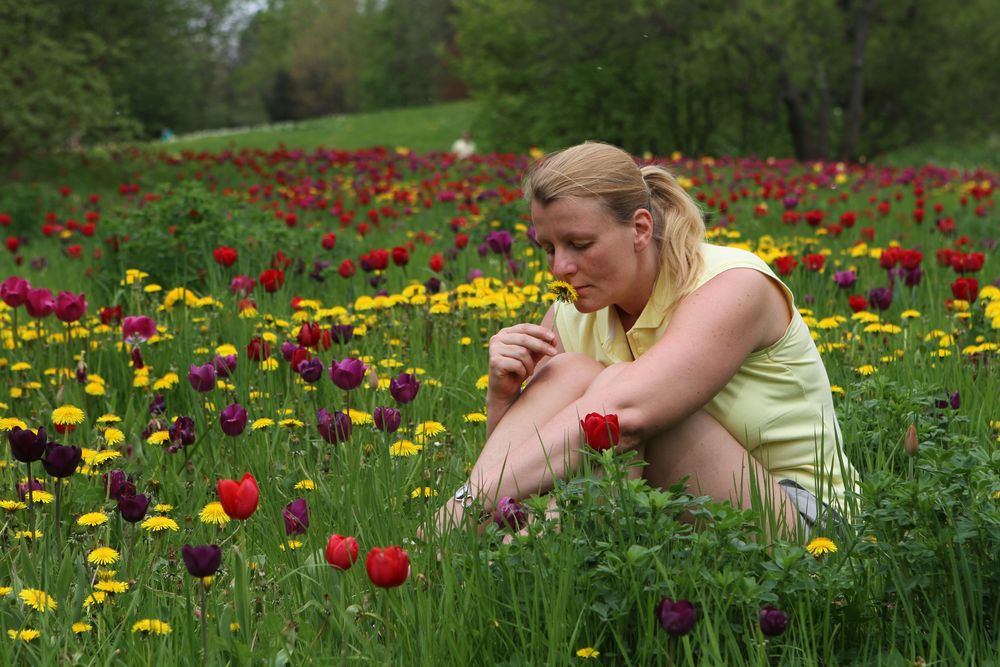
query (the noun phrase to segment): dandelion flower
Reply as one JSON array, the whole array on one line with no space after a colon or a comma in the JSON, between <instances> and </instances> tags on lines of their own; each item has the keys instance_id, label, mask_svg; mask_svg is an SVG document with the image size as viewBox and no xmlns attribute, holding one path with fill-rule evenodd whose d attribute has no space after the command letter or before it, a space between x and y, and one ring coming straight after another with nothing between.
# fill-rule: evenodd
<instances>
[{"instance_id":1,"label":"dandelion flower","mask_svg":"<svg viewBox=\"0 0 1000 667\"><path fill-rule=\"evenodd\" d=\"M305 423L297 419L290 418L279 420L279 426L290 428L303 427Z\"/></svg>"},{"instance_id":2,"label":"dandelion flower","mask_svg":"<svg viewBox=\"0 0 1000 667\"><path fill-rule=\"evenodd\" d=\"M35 489L30 491L30 497L34 503L49 504L54 501L54 495L46 491Z\"/></svg>"},{"instance_id":3,"label":"dandelion flower","mask_svg":"<svg viewBox=\"0 0 1000 667\"><path fill-rule=\"evenodd\" d=\"M141 633L151 635L167 635L173 630L168 623L155 619L143 619L132 625L131 633Z\"/></svg>"},{"instance_id":4,"label":"dandelion flower","mask_svg":"<svg viewBox=\"0 0 1000 667\"><path fill-rule=\"evenodd\" d=\"M6 499L4 500L0 500L0 509L10 512L18 511L27 507L26 504L20 501Z\"/></svg>"},{"instance_id":5,"label":"dandelion flower","mask_svg":"<svg viewBox=\"0 0 1000 667\"><path fill-rule=\"evenodd\" d=\"M225 512L220 502L215 501L207 503L199 514L199 518L202 523L213 525L223 526L230 522L230 518Z\"/></svg>"},{"instance_id":6,"label":"dandelion flower","mask_svg":"<svg viewBox=\"0 0 1000 667\"><path fill-rule=\"evenodd\" d=\"M39 631L31 628L24 628L19 630L11 629L8 630L8 635L10 639L15 640L19 639L25 642L30 642L39 637L40 633Z\"/></svg>"},{"instance_id":7,"label":"dandelion flower","mask_svg":"<svg viewBox=\"0 0 1000 667\"><path fill-rule=\"evenodd\" d=\"M0 432L4 432L11 431L16 426L22 429L27 429L27 424L23 421L15 417L0 418Z\"/></svg>"},{"instance_id":8,"label":"dandelion flower","mask_svg":"<svg viewBox=\"0 0 1000 667\"><path fill-rule=\"evenodd\" d=\"M576 290L570 283L558 280L548 283L548 291L560 302L572 304L576 302L578 298L578 294Z\"/></svg>"},{"instance_id":9,"label":"dandelion flower","mask_svg":"<svg viewBox=\"0 0 1000 667\"><path fill-rule=\"evenodd\" d=\"M170 530L175 532L179 530L178 524L172 518L161 516L153 516L142 522L141 527L146 530L152 532L160 532L166 530Z\"/></svg>"},{"instance_id":10,"label":"dandelion flower","mask_svg":"<svg viewBox=\"0 0 1000 667\"><path fill-rule=\"evenodd\" d=\"M24 539L28 540L35 541L43 537L43 532L37 530L33 532L25 530L15 531L14 538L17 539Z\"/></svg>"},{"instance_id":11,"label":"dandelion flower","mask_svg":"<svg viewBox=\"0 0 1000 667\"><path fill-rule=\"evenodd\" d=\"M13 591L13 587L0 587L0 597L4 597L8 595Z\"/></svg>"},{"instance_id":12,"label":"dandelion flower","mask_svg":"<svg viewBox=\"0 0 1000 667\"><path fill-rule=\"evenodd\" d=\"M874 365L868 364L855 368L855 372L863 376L869 376L877 372L877 369Z\"/></svg>"},{"instance_id":13,"label":"dandelion flower","mask_svg":"<svg viewBox=\"0 0 1000 667\"><path fill-rule=\"evenodd\" d=\"M57 408L52 412L52 420L55 425L75 425L84 422L84 413L81 409L71 405L65 405Z\"/></svg>"},{"instance_id":14,"label":"dandelion flower","mask_svg":"<svg viewBox=\"0 0 1000 667\"><path fill-rule=\"evenodd\" d=\"M95 591L86 598L83 603L84 608L88 608L94 605L100 605L106 603L108 593L101 591Z\"/></svg>"},{"instance_id":15,"label":"dandelion flower","mask_svg":"<svg viewBox=\"0 0 1000 667\"><path fill-rule=\"evenodd\" d=\"M423 446L404 439L396 442L390 448L390 454L393 456L409 456L414 455L420 452Z\"/></svg>"},{"instance_id":16,"label":"dandelion flower","mask_svg":"<svg viewBox=\"0 0 1000 667\"><path fill-rule=\"evenodd\" d=\"M279 545L279 547L282 551L286 551L286 544L288 550L297 550L303 546L303 542L299 540L289 540L284 544Z\"/></svg>"},{"instance_id":17,"label":"dandelion flower","mask_svg":"<svg viewBox=\"0 0 1000 667\"><path fill-rule=\"evenodd\" d=\"M96 565L109 565L118 562L120 557L119 552L112 548L108 547L99 547L92 550L88 555L87 559L89 563Z\"/></svg>"},{"instance_id":18,"label":"dandelion flower","mask_svg":"<svg viewBox=\"0 0 1000 667\"><path fill-rule=\"evenodd\" d=\"M115 445L124 441L125 437L123 432L116 428L112 427L105 430L104 434L104 438L108 445Z\"/></svg>"},{"instance_id":19,"label":"dandelion flower","mask_svg":"<svg viewBox=\"0 0 1000 667\"><path fill-rule=\"evenodd\" d=\"M415 434L418 436L432 437L445 432L446 428L440 422L434 421L426 421L416 426Z\"/></svg>"},{"instance_id":20,"label":"dandelion flower","mask_svg":"<svg viewBox=\"0 0 1000 667\"><path fill-rule=\"evenodd\" d=\"M806 548L809 553L814 556L820 556L829 553L834 553L838 550L836 544L830 539L826 537L816 537L809 542Z\"/></svg>"},{"instance_id":21,"label":"dandelion flower","mask_svg":"<svg viewBox=\"0 0 1000 667\"><path fill-rule=\"evenodd\" d=\"M75 634L81 634L89 632L94 628L91 624L84 622L76 622L71 626L72 630Z\"/></svg>"},{"instance_id":22,"label":"dandelion flower","mask_svg":"<svg viewBox=\"0 0 1000 667\"><path fill-rule=\"evenodd\" d=\"M600 652L595 649L591 647L585 647L577 650L576 652L576 656L585 659L595 659L600 656Z\"/></svg>"},{"instance_id":23,"label":"dandelion flower","mask_svg":"<svg viewBox=\"0 0 1000 667\"><path fill-rule=\"evenodd\" d=\"M423 497L425 498L438 496L438 491L428 486L423 487L418 487L414 489L410 494L411 498L418 498Z\"/></svg>"},{"instance_id":24,"label":"dandelion flower","mask_svg":"<svg viewBox=\"0 0 1000 667\"><path fill-rule=\"evenodd\" d=\"M310 479L303 479L294 485L294 489L299 490L307 490L311 491L316 489L316 484Z\"/></svg>"},{"instance_id":25,"label":"dandelion flower","mask_svg":"<svg viewBox=\"0 0 1000 667\"><path fill-rule=\"evenodd\" d=\"M103 581L107 581L113 579L117 575L117 571L108 569L99 568L97 571L97 576L99 580Z\"/></svg>"},{"instance_id":26,"label":"dandelion flower","mask_svg":"<svg viewBox=\"0 0 1000 667\"><path fill-rule=\"evenodd\" d=\"M349 408L348 412L352 425L359 426L371 424L373 423L373 416L368 412L352 409L354 408Z\"/></svg>"},{"instance_id":27,"label":"dandelion flower","mask_svg":"<svg viewBox=\"0 0 1000 667\"><path fill-rule=\"evenodd\" d=\"M269 418L257 418L251 425L251 430L255 431L274 425L274 420Z\"/></svg>"},{"instance_id":28,"label":"dandelion flower","mask_svg":"<svg viewBox=\"0 0 1000 667\"><path fill-rule=\"evenodd\" d=\"M146 443L153 445L157 445L161 444L170 440L170 436L168 430L162 430L153 433L147 438Z\"/></svg>"},{"instance_id":29,"label":"dandelion flower","mask_svg":"<svg viewBox=\"0 0 1000 667\"><path fill-rule=\"evenodd\" d=\"M117 423L121 421L120 417L112 413L107 413L99 417L96 421L100 424L113 423Z\"/></svg>"},{"instance_id":30,"label":"dandelion flower","mask_svg":"<svg viewBox=\"0 0 1000 667\"><path fill-rule=\"evenodd\" d=\"M487 421L487 417L484 413L478 412L473 412L465 415L463 420L467 423L482 423Z\"/></svg>"},{"instance_id":31,"label":"dandelion flower","mask_svg":"<svg viewBox=\"0 0 1000 667\"><path fill-rule=\"evenodd\" d=\"M476 389L481 390L486 390L488 387L489 377L486 373L478 378L475 384Z\"/></svg>"},{"instance_id":32,"label":"dandelion flower","mask_svg":"<svg viewBox=\"0 0 1000 667\"><path fill-rule=\"evenodd\" d=\"M53 611L58 608L57 602L45 592L37 589L25 588L18 595L26 605L39 612Z\"/></svg>"},{"instance_id":33,"label":"dandelion flower","mask_svg":"<svg viewBox=\"0 0 1000 667\"><path fill-rule=\"evenodd\" d=\"M154 506L154 511L161 513L167 513L173 510L174 506L170 504L166 503L160 503Z\"/></svg>"},{"instance_id":34,"label":"dandelion flower","mask_svg":"<svg viewBox=\"0 0 1000 667\"><path fill-rule=\"evenodd\" d=\"M129 587L129 583L120 581L107 580L99 582L94 586L95 590L107 593L119 594L128 591Z\"/></svg>"}]
</instances>

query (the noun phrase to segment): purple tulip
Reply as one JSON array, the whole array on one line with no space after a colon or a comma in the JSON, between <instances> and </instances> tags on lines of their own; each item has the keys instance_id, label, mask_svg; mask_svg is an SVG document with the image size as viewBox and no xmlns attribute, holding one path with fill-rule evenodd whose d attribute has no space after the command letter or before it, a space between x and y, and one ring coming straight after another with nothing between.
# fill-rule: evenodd
<instances>
[{"instance_id":1,"label":"purple tulip","mask_svg":"<svg viewBox=\"0 0 1000 667\"><path fill-rule=\"evenodd\" d=\"M21 501L23 501L27 498L29 487L31 491L39 491L45 489L43 482L33 477L31 480L18 484L16 490L18 496Z\"/></svg>"},{"instance_id":2,"label":"purple tulip","mask_svg":"<svg viewBox=\"0 0 1000 667\"><path fill-rule=\"evenodd\" d=\"M507 230L491 231L487 236L485 242L490 251L497 254L508 256L510 252L513 240L512 235Z\"/></svg>"},{"instance_id":3,"label":"purple tulip","mask_svg":"<svg viewBox=\"0 0 1000 667\"><path fill-rule=\"evenodd\" d=\"M79 384L87 385L88 376L88 368L82 356L76 367L75 372L75 378Z\"/></svg>"},{"instance_id":4,"label":"purple tulip","mask_svg":"<svg viewBox=\"0 0 1000 667\"><path fill-rule=\"evenodd\" d=\"M320 434L327 442L334 444L349 439L352 431L352 424L348 415L339 411L332 413L321 407L317 413L317 427Z\"/></svg>"},{"instance_id":5,"label":"purple tulip","mask_svg":"<svg viewBox=\"0 0 1000 667\"><path fill-rule=\"evenodd\" d=\"M401 414L399 410L391 407L376 407L373 412L373 417L374 425L380 430L387 432L395 432L400 427L401 421Z\"/></svg>"},{"instance_id":6,"label":"purple tulip","mask_svg":"<svg viewBox=\"0 0 1000 667\"><path fill-rule=\"evenodd\" d=\"M29 281L18 276L11 276L4 281L0 286L0 297L6 304L12 308L20 307L26 303L31 286Z\"/></svg>"},{"instance_id":7,"label":"purple tulip","mask_svg":"<svg viewBox=\"0 0 1000 667\"><path fill-rule=\"evenodd\" d=\"M693 605L689 600L683 599L675 601L670 598L664 598L656 608L656 615L663 629L672 636L681 636L687 634L692 628L696 620L696 611Z\"/></svg>"},{"instance_id":8,"label":"purple tulip","mask_svg":"<svg viewBox=\"0 0 1000 667\"><path fill-rule=\"evenodd\" d=\"M195 425L192 418L185 416L181 416L176 418L173 424L169 427L168 432L172 443L171 448L171 453L178 451L182 447L194 444L195 440Z\"/></svg>"},{"instance_id":9,"label":"purple tulip","mask_svg":"<svg viewBox=\"0 0 1000 667\"><path fill-rule=\"evenodd\" d=\"M793 195L789 195L784 198L783 203L786 210L791 210L796 208L799 202L798 198Z\"/></svg>"},{"instance_id":10,"label":"purple tulip","mask_svg":"<svg viewBox=\"0 0 1000 667\"><path fill-rule=\"evenodd\" d=\"M56 296L54 310L57 317L60 321L68 323L74 322L79 320L87 310L87 302L83 293L76 295L66 291L62 291Z\"/></svg>"},{"instance_id":11,"label":"purple tulip","mask_svg":"<svg viewBox=\"0 0 1000 667\"><path fill-rule=\"evenodd\" d=\"M332 360L329 370L329 374L331 379L336 386L346 391L350 391L360 386L364 378L367 366L357 358L346 358L339 362Z\"/></svg>"},{"instance_id":12,"label":"purple tulip","mask_svg":"<svg viewBox=\"0 0 1000 667\"><path fill-rule=\"evenodd\" d=\"M869 296L869 304L874 308L881 311L887 310L891 305L893 297L893 293L891 288L881 287L870 289Z\"/></svg>"},{"instance_id":13,"label":"purple tulip","mask_svg":"<svg viewBox=\"0 0 1000 667\"><path fill-rule=\"evenodd\" d=\"M148 406L148 413L152 415L162 414L166 411L165 398L162 394L157 394L150 402Z\"/></svg>"},{"instance_id":14,"label":"purple tulip","mask_svg":"<svg viewBox=\"0 0 1000 667\"><path fill-rule=\"evenodd\" d=\"M185 565L190 575L197 578L201 578L213 576L220 566L222 554L220 546L215 544L195 546L185 543L182 547L182 557Z\"/></svg>"},{"instance_id":15,"label":"purple tulip","mask_svg":"<svg viewBox=\"0 0 1000 667\"><path fill-rule=\"evenodd\" d=\"M848 270L844 271L838 271L833 274L833 280L841 289L851 289L856 282L857 278L856 272L852 270Z\"/></svg>"},{"instance_id":16,"label":"purple tulip","mask_svg":"<svg viewBox=\"0 0 1000 667\"><path fill-rule=\"evenodd\" d=\"M133 523L140 521L145 517L150 501L149 497L143 494L135 494L131 495L122 495L118 502L118 508L123 520Z\"/></svg>"},{"instance_id":17,"label":"purple tulip","mask_svg":"<svg viewBox=\"0 0 1000 667\"><path fill-rule=\"evenodd\" d=\"M353 338L353 325L345 324L335 324L330 327L331 341L339 343L347 343Z\"/></svg>"},{"instance_id":18,"label":"purple tulip","mask_svg":"<svg viewBox=\"0 0 1000 667\"><path fill-rule=\"evenodd\" d=\"M322 376L324 368L322 361L318 357L313 357L299 362L295 370L305 382L310 383L317 382Z\"/></svg>"},{"instance_id":19,"label":"purple tulip","mask_svg":"<svg viewBox=\"0 0 1000 667\"><path fill-rule=\"evenodd\" d=\"M193 389L199 392L208 392L215 388L216 384L216 372L212 363L208 363L201 366L191 365L189 370L188 379Z\"/></svg>"},{"instance_id":20,"label":"purple tulip","mask_svg":"<svg viewBox=\"0 0 1000 667\"><path fill-rule=\"evenodd\" d=\"M904 274L903 278L905 286L910 287L915 287L920 284L922 277L922 273L921 268L917 267L912 269L903 269Z\"/></svg>"},{"instance_id":21,"label":"purple tulip","mask_svg":"<svg viewBox=\"0 0 1000 667\"><path fill-rule=\"evenodd\" d=\"M38 429L37 434L27 429L23 429L19 426L14 426L12 430L8 431L7 435L14 458L21 462L28 463L41 459L45 452L47 443L47 435L43 426Z\"/></svg>"},{"instance_id":22,"label":"purple tulip","mask_svg":"<svg viewBox=\"0 0 1000 667\"><path fill-rule=\"evenodd\" d=\"M218 376L228 378L235 372L237 365L237 358L236 354L223 356L217 354L214 358L212 363Z\"/></svg>"},{"instance_id":23,"label":"purple tulip","mask_svg":"<svg viewBox=\"0 0 1000 667\"><path fill-rule=\"evenodd\" d=\"M527 515L522 506L514 499L510 497L504 497L498 503L493 516L494 523L501 529L507 528L513 532L521 530L527 523Z\"/></svg>"},{"instance_id":24,"label":"purple tulip","mask_svg":"<svg viewBox=\"0 0 1000 667\"><path fill-rule=\"evenodd\" d=\"M220 424L223 431L227 436L236 437L243 433L246 426L248 417L247 412L239 403L233 403L222 410L220 417Z\"/></svg>"},{"instance_id":25,"label":"purple tulip","mask_svg":"<svg viewBox=\"0 0 1000 667\"><path fill-rule=\"evenodd\" d=\"M142 315L125 317L122 323L122 333L123 341L131 345L135 345L146 341L155 336L157 332L155 322L150 317Z\"/></svg>"},{"instance_id":26,"label":"purple tulip","mask_svg":"<svg viewBox=\"0 0 1000 667\"><path fill-rule=\"evenodd\" d=\"M411 403L415 398L420 387L420 383L414 374L406 373L402 373L390 382L390 393L395 400L401 404Z\"/></svg>"},{"instance_id":27,"label":"purple tulip","mask_svg":"<svg viewBox=\"0 0 1000 667\"><path fill-rule=\"evenodd\" d=\"M426 280L424 284L426 290L428 294L437 294L441 290L442 286L441 280L434 276L432 276Z\"/></svg>"},{"instance_id":28,"label":"purple tulip","mask_svg":"<svg viewBox=\"0 0 1000 667\"><path fill-rule=\"evenodd\" d=\"M42 460L43 467L50 476L58 478L70 477L77 469L82 458L82 451L80 447L72 446L66 446L49 442L46 447L45 454Z\"/></svg>"},{"instance_id":29,"label":"purple tulip","mask_svg":"<svg viewBox=\"0 0 1000 667\"><path fill-rule=\"evenodd\" d=\"M777 636L783 634L787 628L788 620L788 615L783 611L774 607L766 606L761 609L759 615L759 621L760 627L764 635L769 636Z\"/></svg>"},{"instance_id":30,"label":"purple tulip","mask_svg":"<svg viewBox=\"0 0 1000 667\"><path fill-rule=\"evenodd\" d=\"M109 498L118 501L122 496L122 490L131 482L125 472L119 469L115 469L103 475L102 478L106 492Z\"/></svg>"},{"instance_id":31,"label":"purple tulip","mask_svg":"<svg viewBox=\"0 0 1000 667\"><path fill-rule=\"evenodd\" d=\"M131 350L130 354L133 365L136 370L140 370L144 368L144 362L140 347L136 344Z\"/></svg>"},{"instance_id":32,"label":"purple tulip","mask_svg":"<svg viewBox=\"0 0 1000 667\"><path fill-rule=\"evenodd\" d=\"M280 349L282 355L286 362L291 362L295 352L300 348L297 344L290 341L286 341L281 344Z\"/></svg>"},{"instance_id":33,"label":"purple tulip","mask_svg":"<svg viewBox=\"0 0 1000 667\"><path fill-rule=\"evenodd\" d=\"M309 518L307 505L305 499L300 498L288 504L282 512L285 525L286 535L296 535L305 533L309 525Z\"/></svg>"},{"instance_id":34,"label":"purple tulip","mask_svg":"<svg viewBox=\"0 0 1000 667\"><path fill-rule=\"evenodd\" d=\"M28 291L25 307L29 315L34 318L44 318L51 314L55 307L55 302L49 289L45 288L33 288Z\"/></svg>"},{"instance_id":35,"label":"purple tulip","mask_svg":"<svg viewBox=\"0 0 1000 667\"><path fill-rule=\"evenodd\" d=\"M467 275L467 282L472 282L475 280L484 276L482 269L474 268L470 269Z\"/></svg>"},{"instance_id":36,"label":"purple tulip","mask_svg":"<svg viewBox=\"0 0 1000 667\"><path fill-rule=\"evenodd\" d=\"M255 284L254 278L242 275L237 275L231 280L230 287L230 292L235 295L243 296L247 296L253 291Z\"/></svg>"},{"instance_id":37,"label":"purple tulip","mask_svg":"<svg viewBox=\"0 0 1000 667\"><path fill-rule=\"evenodd\" d=\"M939 409L946 409L949 407L954 410L958 410L961 405L960 395L958 389L952 393L946 392L948 398L944 399L939 399L935 401L935 406Z\"/></svg>"}]
</instances>

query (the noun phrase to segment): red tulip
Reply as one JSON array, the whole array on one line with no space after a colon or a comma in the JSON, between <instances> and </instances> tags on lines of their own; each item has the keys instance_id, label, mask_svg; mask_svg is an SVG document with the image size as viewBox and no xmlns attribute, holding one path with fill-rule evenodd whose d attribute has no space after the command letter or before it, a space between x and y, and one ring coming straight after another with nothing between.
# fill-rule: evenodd
<instances>
[{"instance_id":1,"label":"red tulip","mask_svg":"<svg viewBox=\"0 0 1000 667\"><path fill-rule=\"evenodd\" d=\"M278 269L269 269L262 272L259 277L259 281L261 285L267 292L272 293L277 291L284 284L284 274L282 270Z\"/></svg>"},{"instance_id":2,"label":"red tulip","mask_svg":"<svg viewBox=\"0 0 1000 667\"><path fill-rule=\"evenodd\" d=\"M356 271L355 265L353 261L349 259L345 259L341 264L338 270L339 275L343 278L348 278L354 275Z\"/></svg>"},{"instance_id":3,"label":"red tulip","mask_svg":"<svg viewBox=\"0 0 1000 667\"><path fill-rule=\"evenodd\" d=\"M780 275L785 276L789 276L798 264L798 262L794 256L788 255L774 259L775 267Z\"/></svg>"},{"instance_id":4,"label":"red tulip","mask_svg":"<svg viewBox=\"0 0 1000 667\"><path fill-rule=\"evenodd\" d=\"M597 413L589 413L580 423L583 430L586 443L596 451L603 451L616 446L620 437L618 418L616 414L604 415Z\"/></svg>"},{"instance_id":5,"label":"red tulip","mask_svg":"<svg viewBox=\"0 0 1000 667\"><path fill-rule=\"evenodd\" d=\"M321 243L323 248L327 250L333 250L336 244L336 235L333 233L327 233L322 236Z\"/></svg>"},{"instance_id":6,"label":"red tulip","mask_svg":"<svg viewBox=\"0 0 1000 667\"><path fill-rule=\"evenodd\" d=\"M959 277L951 285L951 290L954 298L967 301L973 301L977 298L979 290L978 281L974 278Z\"/></svg>"},{"instance_id":7,"label":"red tulip","mask_svg":"<svg viewBox=\"0 0 1000 667\"><path fill-rule=\"evenodd\" d=\"M226 479L218 481L217 487L219 499L226 514L233 519L244 520L250 517L257 508L259 500L259 490L255 478L249 473L245 473L242 479L238 482Z\"/></svg>"},{"instance_id":8,"label":"red tulip","mask_svg":"<svg viewBox=\"0 0 1000 667\"><path fill-rule=\"evenodd\" d=\"M376 547L370 550L366 558L366 569L369 577L374 585L384 588L390 588L398 586L405 582L409 574L409 561L407 552L397 545L384 548Z\"/></svg>"},{"instance_id":9,"label":"red tulip","mask_svg":"<svg viewBox=\"0 0 1000 667\"><path fill-rule=\"evenodd\" d=\"M329 539L326 548L325 554L327 562L336 569L341 570L347 570L358 560L358 544L355 538L350 536L342 536L338 534L334 534Z\"/></svg>"},{"instance_id":10,"label":"red tulip","mask_svg":"<svg viewBox=\"0 0 1000 667\"><path fill-rule=\"evenodd\" d=\"M441 254L436 253L430 258L429 263L429 268L435 272L439 272L443 270L444 266L444 259Z\"/></svg>"},{"instance_id":11,"label":"red tulip","mask_svg":"<svg viewBox=\"0 0 1000 667\"><path fill-rule=\"evenodd\" d=\"M409 262L409 254L406 248L397 246L392 249L391 255L393 263L398 266L406 266Z\"/></svg>"},{"instance_id":12,"label":"red tulip","mask_svg":"<svg viewBox=\"0 0 1000 667\"><path fill-rule=\"evenodd\" d=\"M228 246L219 246L213 252L213 256L216 263L224 267L228 267L235 263L238 258L238 254L236 250Z\"/></svg>"}]
</instances>

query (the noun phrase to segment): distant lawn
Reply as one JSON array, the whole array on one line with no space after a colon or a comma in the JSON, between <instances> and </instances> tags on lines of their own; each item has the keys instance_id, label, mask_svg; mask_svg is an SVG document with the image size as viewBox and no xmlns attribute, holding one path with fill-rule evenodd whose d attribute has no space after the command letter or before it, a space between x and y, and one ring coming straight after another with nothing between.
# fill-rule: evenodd
<instances>
[{"instance_id":1,"label":"distant lawn","mask_svg":"<svg viewBox=\"0 0 1000 667\"><path fill-rule=\"evenodd\" d=\"M298 122L236 129L207 131L181 136L166 145L178 149L217 151L247 147L273 149L283 144L288 147L310 149L320 146L330 148L353 149L377 146L406 147L418 152L449 149L452 144L471 123L475 110L474 102L463 101L426 107L379 111L360 114L331 116ZM165 145L154 142L151 146L160 147Z\"/></svg>"},{"instance_id":2,"label":"distant lawn","mask_svg":"<svg viewBox=\"0 0 1000 667\"><path fill-rule=\"evenodd\" d=\"M971 169L982 168L994 171L1000 170L1000 132L992 132L987 136L974 138L954 139L933 138L921 143L909 146L872 158L872 163L898 166L910 166L917 167L930 163L938 166L963 169Z\"/></svg>"}]
</instances>

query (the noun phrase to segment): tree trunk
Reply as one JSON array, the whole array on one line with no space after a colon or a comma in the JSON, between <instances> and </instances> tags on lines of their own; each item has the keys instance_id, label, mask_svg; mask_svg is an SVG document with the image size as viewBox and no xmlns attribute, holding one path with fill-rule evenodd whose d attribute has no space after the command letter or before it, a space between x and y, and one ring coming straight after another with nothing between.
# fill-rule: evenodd
<instances>
[{"instance_id":1,"label":"tree trunk","mask_svg":"<svg viewBox=\"0 0 1000 667\"><path fill-rule=\"evenodd\" d=\"M801 90L791 80L783 67L779 78L780 86L780 94L788 115L788 126L791 136L795 153L797 159L802 160L814 157L815 151L805 111L805 106Z\"/></svg>"},{"instance_id":2,"label":"tree trunk","mask_svg":"<svg viewBox=\"0 0 1000 667\"><path fill-rule=\"evenodd\" d=\"M863 0L855 13L852 26L853 43L850 76L850 89L844 134L839 152L841 160L848 160L857 157L860 140L860 133L863 116L863 78L866 46L869 35L871 18L875 8L875 0Z\"/></svg>"},{"instance_id":3,"label":"tree trunk","mask_svg":"<svg viewBox=\"0 0 1000 667\"><path fill-rule=\"evenodd\" d=\"M817 110L817 157L827 161L832 158L831 135L831 107L829 89L824 66L821 60L816 63L816 85L819 106Z\"/></svg>"}]
</instances>

